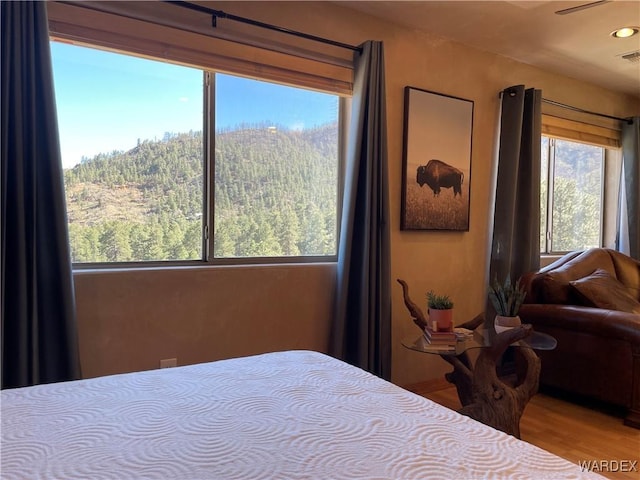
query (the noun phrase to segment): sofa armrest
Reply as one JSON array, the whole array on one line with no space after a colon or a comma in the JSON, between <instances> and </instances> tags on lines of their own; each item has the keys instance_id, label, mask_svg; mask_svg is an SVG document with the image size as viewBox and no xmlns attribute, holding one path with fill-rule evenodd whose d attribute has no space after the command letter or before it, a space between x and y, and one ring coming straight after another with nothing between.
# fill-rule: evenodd
<instances>
[{"instance_id":1,"label":"sofa armrest","mask_svg":"<svg viewBox=\"0 0 640 480\"><path fill-rule=\"evenodd\" d=\"M585 333L604 338L612 338L629 342L635 351L640 352L640 315L618 311L579 306L544 304L523 304L519 312L520 317L523 323L528 323L540 326L553 327Z\"/></svg>"}]
</instances>

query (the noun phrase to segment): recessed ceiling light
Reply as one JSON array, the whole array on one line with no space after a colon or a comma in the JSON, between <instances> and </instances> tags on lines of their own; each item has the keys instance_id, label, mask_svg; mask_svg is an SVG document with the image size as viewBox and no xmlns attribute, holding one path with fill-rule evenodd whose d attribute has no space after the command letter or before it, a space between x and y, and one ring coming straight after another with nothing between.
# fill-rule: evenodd
<instances>
[{"instance_id":1,"label":"recessed ceiling light","mask_svg":"<svg viewBox=\"0 0 640 480\"><path fill-rule=\"evenodd\" d=\"M616 30L612 32L611 33L610 35L616 38L626 38L630 37L639 33L640 29L637 27L625 27Z\"/></svg>"}]
</instances>

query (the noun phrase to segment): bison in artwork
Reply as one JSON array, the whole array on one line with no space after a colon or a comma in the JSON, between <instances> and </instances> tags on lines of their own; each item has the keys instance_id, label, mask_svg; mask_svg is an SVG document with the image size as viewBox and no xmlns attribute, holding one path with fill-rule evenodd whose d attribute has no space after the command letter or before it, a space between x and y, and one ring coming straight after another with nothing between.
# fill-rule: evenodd
<instances>
[{"instance_id":1,"label":"bison in artwork","mask_svg":"<svg viewBox=\"0 0 640 480\"><path fill-rule=\"evenodd\" d=\"M422 187L425 183L433 190L434 196L439 196L441 188L453 188L454 198L457 194L462 195L462 186L464 178L464 174L456 168L436 159L432 159L425 165L417 167L417 175L416 182Z\"/></svg>"}]
</instances>

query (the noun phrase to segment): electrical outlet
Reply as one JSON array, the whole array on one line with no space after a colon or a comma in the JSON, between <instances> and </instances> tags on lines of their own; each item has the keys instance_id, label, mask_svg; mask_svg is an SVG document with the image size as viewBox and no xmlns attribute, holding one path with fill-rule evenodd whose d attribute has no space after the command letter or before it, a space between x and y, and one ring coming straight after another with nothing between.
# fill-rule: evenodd
<instances>
[{"instance_id":1,"label":"electrical outlet","mask_svg":"<svg viewBox=\"0 0 640 480\"><path fill-rule=\"evenodd\" d=\"M177 358L170 358L168 359L164 359L160 360L160 368L165 368L176 367L177 365Z\"/></svg>"}]
</instances>

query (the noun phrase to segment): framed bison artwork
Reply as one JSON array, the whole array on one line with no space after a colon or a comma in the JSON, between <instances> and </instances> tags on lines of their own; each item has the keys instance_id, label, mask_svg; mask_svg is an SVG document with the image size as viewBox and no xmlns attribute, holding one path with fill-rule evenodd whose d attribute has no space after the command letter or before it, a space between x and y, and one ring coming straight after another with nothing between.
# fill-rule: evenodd
<instances>
[{"instance_id":1,"label":"framed bison artwork","mask_svg":"<svg viewBox=\"0 0 640 480\"><path fill-rule=\"evenodd\" d=\"M473 101L410 87L405 87L405 105L401 230L442 230L469 231L471 155L473 113Z\"/></svg>"}]
</instances>

